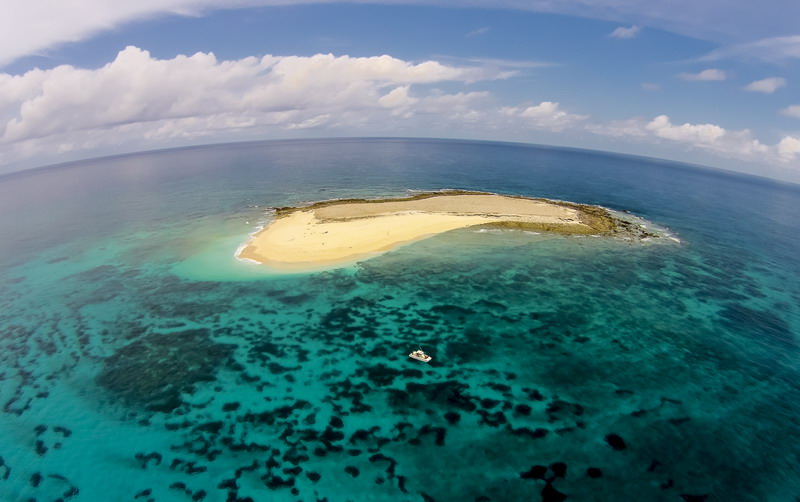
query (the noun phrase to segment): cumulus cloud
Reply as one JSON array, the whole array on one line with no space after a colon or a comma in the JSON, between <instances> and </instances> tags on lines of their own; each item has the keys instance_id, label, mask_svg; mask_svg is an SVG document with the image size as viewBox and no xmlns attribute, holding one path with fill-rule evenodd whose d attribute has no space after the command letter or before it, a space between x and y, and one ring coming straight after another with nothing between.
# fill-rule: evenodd
<instances>
[{"instance_id":1,"label":"cumulus cloud","mask_svg":"<svg viewBox=\"0 0 800 502\"><path fill-rule=\"evenodd\" d=\"M409 86L398 86L378 99L380 105L390 111L391 116L406 119L418 116L436 117L432 120L450 124L470 115L474 116L477 112L474 108L489 98L489 93L484 91L463 92L448 94L438 90L434 90L422 96L413 95Z\"/></svg>"},{"instance_id":2,"label":"cumulus cloud","mask_svg":"<svg viewBox=\"0 0 800 502\"><path fill-rule=\"evenodd\" d=\"M563 130L587 119L588 116L569 113L562 109L557 102L544 101L538 104L524 107L506 107L501 109L501 114L510 117L519 118L523 119L523 123L535 127L535 128L558 132Z\"/></svg>"},{"instance_id":3,"label":"cumulus cloud","mask_svg":"<svg viewBox=\"0 0 800 502\"><path fill-rule=\"evenodd\" d=\"M719 126L711 124L691 124L687 123L677 126L673 125L670 121L669 117L665 115L660 115L645 125L645 129L659 137L676 141L690 143L700 146L713 144L726 134L726 130Z\"/></svg>"},{"instance_id":4,"label":"cumulus cloud","mask_svg":"<svg viewBox=\"0 0 800 502\"><path fill-rule=\"evenodd\" d=\"M781 114L792 117L799 118L800 118L800 105L791 105L781 110Z\"/></svg>"},{"instance_id":5,"label":"cumulus cloud","mask_svg":"<svg viewBox=\"0 0 800 502\"><path fill-rule=\"evenodd\" d=\"M433 61L414 63L387 56L355 57L320 54L311 57L269 55L222 62L209 52L163 60L154 58L146 51L130 46L117 55L115 60L98 69L86 69L65 65L49 70L34 70L22 75L0 74L0 146L14 145L15 152L33 151L32 143L46 143L55 150L71 144L71 149L86 147L88 139L97 144L121 141L126 137L165 138L204 136L219 131L273 126L285 129L303 129L377 121L390 116L410 116L445 102L454 109L485 96L481 92L448 94L426 88L431 85L446 82L467 83L507 77L509 72L478 66L452 66ZM414 85L427 87L414 95Z\"/></svg>"},{"instance_id":6,"label":"cumulus cloud","mask_svg":"<svg viewBox=\"0 0 800 502\"><path fill-rule=\"evenodd\" d=\"M770 145L757 140L749 129L730 130L715 124L694 124L690 123L674 124L668 116L661 115L649 120L637 118L603 124L588 125L587 129L595 134L639 141L652 142L665 142L686 148L705 151L724 158L731 158L749 162L767 163L775 165L786 165L800 158L800 139L790 136L784 136L778 144Z\"/></svg>"},{"instance_id":7,"label":"cumulus cloud","mask_svg":"<svg viewBox=\"0 0 800 502\"><path fill-rule=\"evenodd\" d=\"M393 114L401 114L404 110L410 108L420 100L410 96L409 93L410 86L400 86L395 88L383 96L378 99L378 103L382 106L393 110Z\"/></svg>"},{"instance_id":8,"label":"cumulus cloud","mask_svg":"<svg viewBox=\"0 0 800 502\"><path fill-rule=\"evenodd\" d=\"M434 91L427 96L420 99L420 107L417 113L422 113L438 115L443 114L448 114L451 116L460 116L467 112L475 111L472 109L480 103L488 101L490 93L486 91L460 92L452 94L448 94L441 91Z\"/></svg>"},{"instance_id":9,"label":"cumulus cloud","mask_svg":"<svg viewBox=\"0 0 800 502\"><path fill-rule=\"evenodd\" d=\"M256 56L221 62L210 52L159 60L140 48L128 47L109 63L95 70L64 65L48 70L33 70L21 75L0 74L0 165L34 157L38 163L68 160L62 154L84 156L202 142L310 135L397 134L453 135L473 131L475 136L531 141L546 133L592 133L630 141L672 145L679 150L700 150L724 157L783 165L798 162L798 138L786 135L775 145L761 143L749 130L729 130L714 124L673 123L666 114L650 119L635 118L599 124L555 101L537 101L508 107L485 89L456 89L515 74L496 65L448 64L437 61L411 62L389 56L356 57L321 54L310 56ZM781 112L800 119L800 105L792 105Z\"/></svg>"},{"instance_id":10,"label":"cumulus cloud","mask_svg":"<svg viewBox=\"0 0 800 502\"><path fill-rule=\"evenodd\" d=\"M778 154L783 160L790 161L800 156L800 138L790 137L792 136L786 136L778 143L777 148Z\"/></svg>"},{"instance_id":11,"label":"cumulus cloud","mask_svg":"<svg viewBox=\"0 0 800 502\"><path fill-rule=\"evenodd\" d=\"M613 38L623 39L627 39L634 38L640 32L641 28L635 25L628 27L618 27L608 35Z\"/></svg>"},{"instance_id":12,"label":"cumulus cloud","mask_svg":"<svg viewBox=\"0 0 800 502\"><path fill-rule=\"evenodd\" d=\"M681 73L677 75L681 79L689 81L722 81L726 79L727 75L725 71L718 69L707 69L701 71L698 73Z\"/></svg>"},{"instance_id":13,"label":"cumulus cloud","mask_svg":"<svg viewBox=\"0 0 800 502\"><path fill-rule=\"evenodd\" d=\"M786 86L786 79L779 77L772 77L752 82L744 87L744 90L763 93L770 94L782 87Z\"/></svg>"},{"instance_id":14,"label":"cumulus cloud","mask_svg":"<svg viewBox=\"0 0 800 502\"><path fill-rule=\"evenodd\" d=\"M753 136L752 132L748 129L733 131L714 124L696 124L686 123L674 126L666 115L660 115L645 125L645 129L657 137L695 148L705 150L724 157L728 157L751 161L762 160L774 161L776 147L771 147L762 143Z\"/></svg>"}]
</instances>

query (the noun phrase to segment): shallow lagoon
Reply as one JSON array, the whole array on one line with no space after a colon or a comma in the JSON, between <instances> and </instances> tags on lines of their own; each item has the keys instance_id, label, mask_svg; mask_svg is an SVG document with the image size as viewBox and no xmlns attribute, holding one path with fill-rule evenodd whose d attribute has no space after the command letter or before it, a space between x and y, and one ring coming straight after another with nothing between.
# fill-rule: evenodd
<instances>
[{"instance_id":1,"label":"shallow lagoon","mask_svg":"<svg viewBox=\"0 0 800 502\"><path fill-rule=\"evenodd\" d=\"M797 447L800 274L797 244L800 190L795 186L676 164L599 153L505 144L403 140L339 140L221 145L99 160L0 178L0 329L2 333L0 495L3 500L316 500L561 500L723 500L792 500L800 495ZM269 218L267 208L340 197L388 196L442 188L459 188L562 199L626 210L669 229L681 242L637 242L464 229L419 242L349 268L305 275L270 276L232 258L237 245ZM418 344L435 358L429 366L406 358Z\"/></svg>"}]
</instances>

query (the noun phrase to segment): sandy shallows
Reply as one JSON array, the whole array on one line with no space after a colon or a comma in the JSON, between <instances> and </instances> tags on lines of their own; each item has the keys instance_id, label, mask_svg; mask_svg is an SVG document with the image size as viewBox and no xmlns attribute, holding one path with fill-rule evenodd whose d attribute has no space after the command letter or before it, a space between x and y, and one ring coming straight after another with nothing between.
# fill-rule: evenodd
<instances>
[{"instance_id":1,"label":"sandy shallows","mask_svg":"<svg viewBox=\"0 0 800 502\"><path fill-rule=\"evenodd\" d=\"M277 269L292 270L315 270L349 263L385 252L400 245L452 230L479 225L501 224L574 233L586 233L591 228L581 222L581 209L549 201L484 194L460 194L456 195L436 195L411 200L363 202L336 202L282 211L272 223L259 232L240 250L238 257L255 261Z\"/></svg>"}]
</instances>

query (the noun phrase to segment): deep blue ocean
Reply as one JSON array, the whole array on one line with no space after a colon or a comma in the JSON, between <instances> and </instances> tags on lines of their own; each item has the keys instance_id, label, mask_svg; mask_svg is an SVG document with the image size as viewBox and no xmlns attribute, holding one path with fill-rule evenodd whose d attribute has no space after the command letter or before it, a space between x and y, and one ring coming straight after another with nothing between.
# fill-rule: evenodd
<instances>
[{"instance_id":1,"label":"deep blue ocean","mask_svg":"<svg viewBox=\"0 0 800 502\"><path fill-rule=\"evenodd\" d=\"M798 501L800 491L800 186L711 169L606 153L487 142L370 139L265 142L209 146L105 158L0 177L0 500L5 501L466 501ZM270 208L335 198L400 196L433 189L465 189L568 200L627 211L674 237L640 241L468 228L432 237L346 268L309 274L273 275L233 257L238 246L272 218ZM435 358L429 366L406 357L419 345Z\"/></svg>"}]
</instances>

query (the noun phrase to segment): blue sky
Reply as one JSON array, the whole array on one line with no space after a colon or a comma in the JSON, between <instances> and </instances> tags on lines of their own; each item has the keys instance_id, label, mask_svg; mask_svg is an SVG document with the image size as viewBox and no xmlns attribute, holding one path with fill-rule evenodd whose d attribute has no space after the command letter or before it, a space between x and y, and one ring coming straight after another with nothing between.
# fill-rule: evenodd
<instances>
[{"instance_id":1,"label":"blue sky","mask_svg":"<svg viewBox=\"0 0 800 502\"><path fill-rule=\"evenodd\" d=\"M0 173L100 155L215 142L312 137L367 136L419 136L517 141L616 151L691 162L800 182L800 14L800 2L777 0L749 3L726 0L649 2L598 0L564 0L555 6L543 1L499 0L493 3L448 1L325 3L260 0L229 2L224 10L209 0L142 0L133 5L111 7L104 1L11 0L0 7Z\"/></svg>"}]
</instances>

